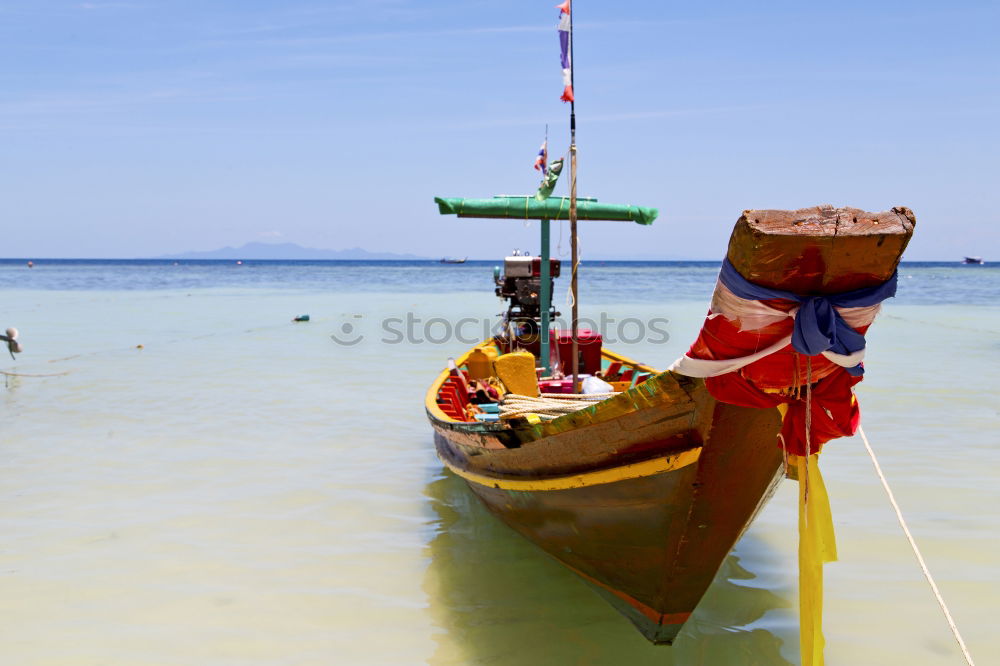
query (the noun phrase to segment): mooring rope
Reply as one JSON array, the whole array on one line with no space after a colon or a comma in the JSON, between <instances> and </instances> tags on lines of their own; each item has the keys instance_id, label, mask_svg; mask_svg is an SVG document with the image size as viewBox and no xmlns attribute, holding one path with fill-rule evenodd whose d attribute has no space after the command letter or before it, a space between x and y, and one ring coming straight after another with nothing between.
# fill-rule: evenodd
<instances>
[{"instance_id":1,"label":"mooring rope","mask_svg":"<svg viewBox=\"0 0 1000 666\"><path fill-rule=\"evenodd\" d=\"M864 432L863 428L859 427L858 432L871 459L883 487L895 512L896 516L926 578L945 616L953 634L960 647L969 666L975 665L952 616L938 588L904 519L890 487L884 475L869 441Z\"/></svg>"},{"instance_id":2,"label":"mooring rope","mask_svg":"<svg viewBox=\"0 0 1000 666\"><path fill-rule=\"evenodd\" d=\"M508 418L522 414L533 413L546 420L550 420L566 414L581 410L617 394L612 393L578 394L545 394L535 397L511 393L507 395L500 406L501 416Z\"/></svg>"},{"instance_id":3,"label":"mooring rope","mask_svg":"<svg viewBox=\"0 0 1000 666\"><path fill-rule=\"evenodd\" d=\"M59 372L57 373L35 374L21 373L4 371L0 371L0 375L8 377L25 377L40 378L64 376L70 374L70 371Z\"/></svg>"}]
</instances>

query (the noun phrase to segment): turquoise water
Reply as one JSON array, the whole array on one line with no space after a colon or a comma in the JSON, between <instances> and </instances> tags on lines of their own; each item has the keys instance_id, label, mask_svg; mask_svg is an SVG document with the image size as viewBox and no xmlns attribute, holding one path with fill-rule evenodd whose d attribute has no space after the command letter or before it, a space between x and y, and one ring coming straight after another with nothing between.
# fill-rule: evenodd
<instances>
[{"instance_id":1,"label":"turquoise water","mask_svg":"<svg viewBox=\"0 0 1000 666\"><path fill-rule=\"evenodd\" d=\"M0 327L18 326L26 352L0 369L39 377L8 377L0 393L4 419L0 446L0 664L796 664L797 652L795 485L785 484L736 548L674 648L653 648L588 588L488 515L435 459L422 394L447 357L459 354L501 308L491 289L491 264L311 262L35 262L0 262L3 293ZM978 664L1000 658L1000 639L993 628L1000 589L999 401L994 393L1000 365L1000 269L991 265L903 264L898 297L887 305L869 335L868 374L859 389L864 425L925 556ZM840 561L826 567L826 654L830 664L955 664L962 659L885 499L858 438L830 443L822 460L836 521ZM700 327L718 268L712 264L594 264L583 265L581 313L619 339L615 349L662 368L684 351ZM667 336L643 327L656 318ZM559 280L556 297L563 304L567 280ZM310 323L290 321L309 312Z\"/></svg>"}]
</instances>

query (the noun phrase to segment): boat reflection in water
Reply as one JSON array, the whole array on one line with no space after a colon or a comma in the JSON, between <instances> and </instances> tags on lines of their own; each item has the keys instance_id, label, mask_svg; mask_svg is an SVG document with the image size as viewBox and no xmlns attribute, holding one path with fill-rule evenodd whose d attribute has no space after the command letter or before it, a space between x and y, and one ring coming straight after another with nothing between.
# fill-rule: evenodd
<instances>
[{"instance_id":1,"label":"boat reflection in water","mask_svg":"<svg viewBox=\"0 0 1000 666\"><path fill-rule=\"evenodd\" d=\"M782 597L752 581L758 577L742 566L739 554L730 554L699 606L670 650L650 644L637 635L629 620L608 611L604 600L554 559L541 555L535 547L488 512L455 475L445 472L426 487L435 533L427 548L430 564L424 578L424 590L432 601L432 614L443 631L435 637L437 649L431 663L440 666L454 664L572 664L585 663L658 664L726 664L731 663L790 664L779 651L784 641L767 629L751 626L773 610L790 608L791 589L781 590ZM738 544L734 553L748 552L752 561L774 559L763 544L749 536ZM794 653L796 644L791 612L787 612L790 632L787 638Z\"/></svg>"}]
</instances>

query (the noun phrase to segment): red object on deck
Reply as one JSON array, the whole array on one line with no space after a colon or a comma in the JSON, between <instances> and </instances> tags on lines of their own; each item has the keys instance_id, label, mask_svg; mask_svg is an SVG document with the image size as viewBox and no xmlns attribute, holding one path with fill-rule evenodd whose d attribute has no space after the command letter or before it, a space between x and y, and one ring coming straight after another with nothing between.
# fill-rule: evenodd
<instances>
[{"instance_id":1,"label":"red object on deck","mask_svg":"<svg viewBox=\"0 0 1000 666\"><path fill-rule=\"evenodd\" d=\"M601 352L603 341L601 335L588 329L579 329L577 335L579 359L579 374L593 374L601 370ZM572 374L572 332L567 330L554 331L553 341L558 347L561 368L564 374Z\"/></svg>"},{"instance_id":2,"label":"red object on deck","mask_svg":"<svg viewBox=\"0 0 1000 666\"><path fill-rule=\"evenodd\" d=\"M561 379L557 380L544 380L539 383L540 391L543 393L568 394L573 393L572 379Z\"/></svg>"},{"instance_id":3,"label":"red object on deck","mask_svg":"<svg viewBox=\"0 0 1000 666\"><path fill-rule=\"evenodd\" d=\"M622 367L622 363L614 360L603 373L603 378L607 381L617 381Z\"/></svg>"},{"instance_id":4,"label":"red object on deck","mask_svg":"<svg viewBox=\"0 0 1000 666\"><path fill-rule=\"evenodd\" d=\"M560 277L561 261L558 259L550 259L550 277L555 278ZM541 257L536 257L532 259L531 266L532 277L541 277Z\"/></svg>"},{"instance_id":5,"label":"red object on deck","mask_svg":"<svg viewBox=\"0 0 1000 666\"><path fill-rule=\"evenodd\" d=\"M456 375L454 370L441 386L438 394L437 403L447 415L457 420L466 421L467 417L466 411L470 403L467 384L464 375Z\"/></svg>"},{"instance_id":6,"label":"red object on deck","mask_svg":"<svg viewBox=\"0 0 1000 666\"><path fill-rule=\"evenodd\" d=\"M580 329L577 337L579 342L578 351L580 356L579 369L579 374L594 374L601 370L601 352L603 344L603 340L601 335L588 329ZM562 330L552 329L550 333L550 345L557 346L561 369L564 375L572 374L572 336L570 330ZM518 339L516 346L529 351L537 357L540 357L540 340L538 336L530 339ZM503 349L504 354L512 350L508 348Z\"/></svg>"}]
</instances>

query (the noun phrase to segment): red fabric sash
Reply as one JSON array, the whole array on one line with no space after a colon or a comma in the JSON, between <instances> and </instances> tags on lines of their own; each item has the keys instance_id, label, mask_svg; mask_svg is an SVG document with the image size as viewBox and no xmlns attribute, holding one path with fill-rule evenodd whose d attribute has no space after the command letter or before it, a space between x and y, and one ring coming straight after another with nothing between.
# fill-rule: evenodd
<instances>
[{"instance_id":1,"label":"red fabric sash","mask_svg":"<svg viewBox=\"0 0 1000 666\"><path fill-rule=\"evenodd\" d=\"M863 378L850 376L842 367L838 369L812 387L810 453L818 453L826 442L834 438L853 435L856 431L860 422L860 409L852 388ZM783 420L781 435L787 453L806 456L806 393L804 388L799 397L763 392L738 372L731 373L705 379L706 386L712 396L722 402L748 407L769 408L782 404L789 405Z\"/></svg>"}]
</instances>

